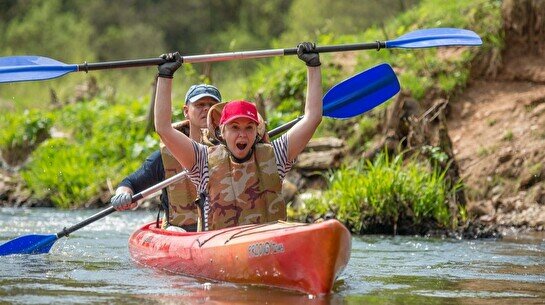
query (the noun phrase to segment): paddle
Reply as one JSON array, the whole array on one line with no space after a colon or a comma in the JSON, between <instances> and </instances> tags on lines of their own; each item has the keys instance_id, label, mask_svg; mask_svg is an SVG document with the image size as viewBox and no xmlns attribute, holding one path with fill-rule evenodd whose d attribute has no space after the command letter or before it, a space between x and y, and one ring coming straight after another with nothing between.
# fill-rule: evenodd
<instances>
[{"instance_id":1,"label":"paddle","mask_svg":"<svg viewBox=\"0 0 545 305\"><path fill-rule=\"evenodd\" d=\"M12 56L0 58L0 83L42 80L56 78L72 72L134 67L158 65L166 61L161 58L153 58L95 63L73 64L66 64L49 58L37 56ZM475 46L483 44L480 37L472 31L453 28L435 28L414 31L390 41L378 41L370 43L362 43L326 46L317 46L316 51L320 53L374 49L379 50L385 48L426 48L444 46ZM262 58L297 54L297 48L278 49L222 53L184 56L183 63L215 62L242 59Z\"/></svg>"},{"instance_id":2,"label":"paddle","mask_svg":"<svg viewBox=\"0 0 545 305\"><path fill-rule=\"evenodd\" d=\"M323 101L323 112L325 116L344 119L361 114L381 104L396 94L400 89L399 83L393 69L387 64L381 64L358 74L332 87L325 95ZM0 245L0 256L15 254L39 254L48 252L57 239L67 236L71 233L100 219L116 211L113 207L109 207L73 226L63 230L53 235L28 235L19 237ZM183 178L186 172L182 172L133 196L131 202L136 202ZM268 132L270 137L275 136L291 127L301 119L300 117Z\"/></svg>"},{"instance_id":3,"label":"paddle","mask_svg":"<svg viewBox=\"0 0 545 305\"><path fill-rule=\"evenodd\" d=\"M340 119L346 119L366 112L381 104L400 91L400 85L394 72L389 64L381 64L359 73L335 85L324 95L323 102L323 115L328 117ZM288 130L304 117L300 116L295 119L272 130L268 133L272 136Z\"/></svg>"}]
</instances>

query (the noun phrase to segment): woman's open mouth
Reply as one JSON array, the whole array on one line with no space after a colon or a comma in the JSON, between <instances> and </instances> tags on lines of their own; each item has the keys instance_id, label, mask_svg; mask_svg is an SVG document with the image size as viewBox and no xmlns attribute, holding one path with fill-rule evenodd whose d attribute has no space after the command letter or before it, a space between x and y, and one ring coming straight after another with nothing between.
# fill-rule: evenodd
<instances>
[{"instance_id":1,"label":"woman's open mouth","mask_svg":"<svg viewBox=\"0 0 545 305\"><path fill-rule=\"evenodd\" d=\"M245 143L237 143L236 146L239 150L243 151L247 146L249 144Z\"/></svg>"}]
</instances>

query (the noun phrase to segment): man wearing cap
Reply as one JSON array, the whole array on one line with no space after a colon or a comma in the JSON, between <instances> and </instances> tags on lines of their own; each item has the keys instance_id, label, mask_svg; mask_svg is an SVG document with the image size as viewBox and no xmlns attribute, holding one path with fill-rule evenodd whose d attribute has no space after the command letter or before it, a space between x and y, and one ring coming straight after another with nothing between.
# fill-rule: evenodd
<instances>
[{"instance_id":1,"label":"man wearing cap","mask_svg":"<svg viewBox=\"0 0 545 305\"><path fill-rule=\"evenodd\" d=\"M125 178L120 184L110 201L113 207L120 211L135 208L137 203L131 203L132 195L142 191L162 181L171 177L184 170L162 142L161 147L147 158L140 168ZM173 229L181 228L186 231L196 231L197 227L199 211L196 204L197 194L195 187L187 177L162 190L161 202L165 210L162 227ZM186 120L171 125L198 143L210 143L207 138L203 136L202 130L207 127L207 113L211 107L221 101L221 95L218 89L212 85L201 84L191 86L185 95L184 115Z\"/></svg>"},{"instance_id":2,"label":"man wearing cap","mask_svg":"<svg viewBox=\"0 0 545 305\"><path fill-rule=\"evenodd\" d=\"M297 46L297 56L307 64L307 90L304 117L286 133L271 143L262 143L265 135L255 104L243 100L239 100L213 106L208 115L208 128L221 144L209 147L202 145L176 130L169 123L172 117L171 96L173 74L182 65L182 59L179 53L167 54L164 58L168 61L160 65L155 106L155 126L157 132L174 157L188 170L188 174L199 194L204 194L205 199L203 216L204 230L212 230L252 223L263 223L286 219L286 205L281 195L282 181L299 153L303 150L321 121L322 115L322 90L319 54L315 52L315 44L305 42Z\"/></svg>"}]
</instances>

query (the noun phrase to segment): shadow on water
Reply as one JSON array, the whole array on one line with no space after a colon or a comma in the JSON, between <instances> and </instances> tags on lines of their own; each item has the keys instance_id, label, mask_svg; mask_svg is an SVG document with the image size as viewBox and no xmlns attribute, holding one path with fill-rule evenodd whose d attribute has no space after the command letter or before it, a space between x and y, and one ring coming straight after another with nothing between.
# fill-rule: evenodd
<instances>
[{"instance_id":1,"label":"shadow on water","mask_svg":"<svg viewBox=\"0 0 545 305\"><path fill-rule=\"evenodd\" d=\"M495 304L544 304L545 298L545 234L508 237L502 240L458 240L431 238L374 236L354 237L350 263L336 283L333 294L325 296L312 296L271 288L211 282L157 271L132 264L127 249L127 241L131 232L144 222L154 220L155 212L137 212L115 213L58 241L47 255L19 255L0 257L0 304L242 304ZM0 243L21 235L33 233L50 234L92 215L95 211L60 211L48 209L0 209Z\"/></svg>"}]
</instances>

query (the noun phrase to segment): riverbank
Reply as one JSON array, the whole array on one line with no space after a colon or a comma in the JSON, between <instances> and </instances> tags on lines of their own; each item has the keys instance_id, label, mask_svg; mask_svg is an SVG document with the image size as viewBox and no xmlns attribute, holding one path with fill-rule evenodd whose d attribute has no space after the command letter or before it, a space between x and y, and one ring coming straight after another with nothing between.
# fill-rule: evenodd
<instances>
[{"instance_id":1,"label":"riverbank","mask_svg":"<svg viewBox=\"0 0 545 305\"><path fill-rule=\"evenodd\" d=\"M436 229L432 224L425 228L426 224L416 229L409 224L403 225L403 230L397 233L403 235L420 235L460 239L491 238L499 238L519 234L529 234L533 231L544 231L544 227L528 225L537 220L528 208L524 213L519 213L515 210L510 211L509 214L503 214L501 210L496 213L496 217L491 220L483 216L471 219L454 230ZM334 169L338 164L338 156L334 154L327 154L322 149L321 153L330 157L323 157L320 162L316 156L317 152L312 151L302 155L304 160L301 165L297 166L287 179L284 189L284 194L286 201L291 202L292 207L301 203L302 198L308 197L309 193L298 193L297 185L303 186L305 190L317 196L316 192L328 185L323 175L319 174L318 167L324 167L326 163ZM51 202L46 200L40 200L32 196L16 173L0 169L0 206L4 207L25 208L50 208L56 210ZM108 206L108 200L111 196L109 192L105 192L86 205L86 209L101 209ZM139 210L157 211L160 203L158 195L144 200L139 205ZM319 221L323 219L335 218L335 214L319 215L308 215L300 214L293 220L310 222ZM337 154L343 155L342 141L338 139L331 139L324 141L316 141L314 145L318 145L322 147L327 147L324 143L332 143ZM378 234L392 235L391 228L383 231L373 233ZM492 220L505 220L510 218L519 220L515 222L504 221L496 223Z\"/></svg>"},{"instance_id":2,"label":"riverbank","mask_svg":"<svg viewBox=\"0 0 545 305\"><path fill-rule=\"evenodd\" d=\"M491 54L484 60L473 64L472 78L467 88L450 102L449 132L469 201L467 207L470 214L482 223L503 228L516 228L521 231L534 230L543 231L545 227L545 32L545 3L541 1L505 1L502 7L505 37L505 47L502 54Z\"/></svg>"}]
</instances>

